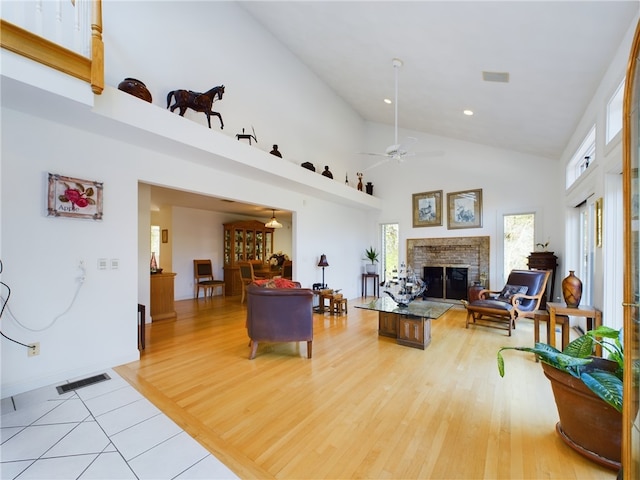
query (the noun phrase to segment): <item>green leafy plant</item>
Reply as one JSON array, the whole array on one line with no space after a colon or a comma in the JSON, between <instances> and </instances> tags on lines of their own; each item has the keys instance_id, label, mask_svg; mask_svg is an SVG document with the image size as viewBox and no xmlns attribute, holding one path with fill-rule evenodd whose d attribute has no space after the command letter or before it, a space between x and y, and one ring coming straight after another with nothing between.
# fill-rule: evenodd
<instances>
[{"instance_id":1,"label":"green leafy plant","mask_svg":"<svg viewBox=\"0 0 640 480\"><path fill-rule=\"evenodd\" d=\"M373 264L379 261L379 252L372 246L365 250L365 260L369 259L368 260Z\"/></svg>"},{"instance_id":2,"label":"green leafy plant","mask_svg":"<svg viewBox=\"0 0 640 480\"><path fill-rule=\"evenodd\" d=\"M505 372L504 360L501 353L506 350L516 350L537 354L540 360L557 369L578 378L593 392L604 401L620 412L622 411L623 391L624 352L622 341L622 330L617 330L602 325L595 330L591 330L570 343L562 352L547 344L537 342L534 347L502 347L497 354L498 370L502 378ZM592 351L595 344L601 345L608 353L608 360L615 363L611 371L588 367L593 361ZM638 377L639 364L634 364L634 378ZM606 338L613 341L602 341Z\"/></svg>"}]
</instances>

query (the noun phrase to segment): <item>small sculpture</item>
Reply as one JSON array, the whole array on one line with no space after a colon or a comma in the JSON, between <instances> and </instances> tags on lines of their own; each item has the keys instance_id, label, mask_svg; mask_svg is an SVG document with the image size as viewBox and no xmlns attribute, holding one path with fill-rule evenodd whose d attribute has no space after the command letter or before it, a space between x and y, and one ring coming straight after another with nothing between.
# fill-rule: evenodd
<instances>
[{"instance_id":1,"label":"small sculpture","mask_svg":"<svg viewBox=\"0 0 640 480\"><path fill-rule=\"evenodd\" d=\"M271 154L278 157L282 158L282 156L279 150L278 149L278 145L274 143L272 151L269 153Z\"/></svg>"},{"instance_id":2,"label":"small sculpture","mask_svg":"<svg viewBox=\"0 0 640 480\"><path fill-rule=\"evenodd\" d=\"M118 84L118 89L125 92L137 97L150 103L152 103L152 98L151 94L144 83L134 78L126 78Z\"/></svg>"},{"instance_id":3,"label":"small sculpture","mask_svg":"<svg viewBox=\"0 0 640 480\"><path fill-rule=\"evenodd\" d=\"M237 141L242 139L247 140L249 141L249 145L251 145L251 139L253 139L257 144L257 137L255 133L255 130L252 125L252 127L253 135L245 133L244 127L241 134L236 134Z\"/></svg>"},{"instance_id":4,"label":"small sculpture","mask_svg":"<svg viewBox=\"0 0 640 480\"><path fill-rule=\"evenodd\" d=\"M212 105L216 97L221 100L225 90L224 85L214 87L205 93L201 93L188 90L178 90L170 91L167 96L167 108L172 112L179 107L179 115L183 117L187 108L190 108L197 112L202 112L206 115L209 128L211 128L210 119L211 115L215 115L219 118L222 130L224 126L221 114L212 110ZM174 104L170 106L172 95L175 100Z\"/></svg>"},{"instance_id":5,"label":"small sculpture","mask_svg":"<svg viewBox=\"0 0 640 480\"><path fill-rule=\"evenodd\" d=\"M312 171L315 172L315 166L310 162L305 162L300 165L304 168Z\"/></svg>"},{"instance_id":6,"label":"small sculpture","mask_svg":"<svg viewBox=\"0 0 640 480\"><path fill-rule=\"evenodd\" d=\"M332 174L329 170L329 167L325 165L324 170L322 173L323 176L333 179L333 175Z\"/></svg>"},{"instance_id":7,"label":"small sculpture","mask_svg":"<svg viewBox=\"0 0 640 480\"><path fill-rule=\"evenodd\" d=\"M359 182L358 180L357 190L359 191L363 191L363 185L362 181L363 173L358 172L357 175Z\"/></svg>"}]
</instances>

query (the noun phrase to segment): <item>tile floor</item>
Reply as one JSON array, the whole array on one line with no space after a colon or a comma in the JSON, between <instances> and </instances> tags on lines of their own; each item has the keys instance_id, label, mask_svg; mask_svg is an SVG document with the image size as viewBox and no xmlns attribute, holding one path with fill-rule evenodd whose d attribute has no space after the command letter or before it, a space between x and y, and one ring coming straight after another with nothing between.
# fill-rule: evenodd
<instances>
[{"instance_id":1,"label":"tile floor","mask_svg":"<svg viewBox=\"0 0 640 480\"><path fill-rule=\"evenodd\" d=\"M109 479L227 479L239 478L112 370L96 373L106 373L111 379L62 394L56 390L56 385L46 387L1 400L0 479Z\"/></svg>"}]
</instances>

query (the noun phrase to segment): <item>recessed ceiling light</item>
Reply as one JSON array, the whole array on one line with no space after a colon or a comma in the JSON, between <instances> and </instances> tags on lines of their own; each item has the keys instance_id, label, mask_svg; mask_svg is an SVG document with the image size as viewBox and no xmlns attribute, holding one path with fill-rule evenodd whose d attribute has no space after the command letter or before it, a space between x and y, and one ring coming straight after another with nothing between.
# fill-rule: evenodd
<instances>
[{"instance_id":1,"label":"recessed ceiling light","mask_svg":"<svg viewBox=\"0 0 640 480\"><path fill-rule=\"evenodd\" d=\"M466 109L464 110L463 111L464 115L470 116L474 115L474 112L472 110Z\"/></svg>"},{"instance_id":2,"label":"recessed ceiling light","mask_svg":"<svg viewBox=\"0 0 640 480\"><path fill-rule=\"evenodd\" d=\"M385 102L383 103L390 104L392 103L392 100L388 98L385 98L383 101Z\"/></svg>"}]
</instances>

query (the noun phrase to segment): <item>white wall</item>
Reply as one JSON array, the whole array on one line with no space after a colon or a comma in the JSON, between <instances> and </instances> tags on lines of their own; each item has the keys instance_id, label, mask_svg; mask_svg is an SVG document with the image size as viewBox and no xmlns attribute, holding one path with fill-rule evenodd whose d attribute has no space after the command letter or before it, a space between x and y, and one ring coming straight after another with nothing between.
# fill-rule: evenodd
<instances>
[{"instance_id":1,"label":"white wall","mask_svg":"<svg viewBox=\"0 0 640 480\"><path fill-rule=\"evenodd\" d=\"M540 222L538 234L540 240L550 238L552 250L562 249L562 236L556 233L562 225L562 210L557 208L560 199L557 177L558 161L413 131L403 130L398 137L412 136L418 139L413 148L416 152L440 152L439 156L417 155L402 162L391 161L365 172L364 181L373 181L375 194L384 200L380 221L386 223L398 222L400 229L400 259L406 254L406 238L434 238L468 236L490 236L490 284L495 287L504 284L499 246L502 234L502 215L507 214L536 212ZM479 188L483 190L483 220L481 228L451 230L447 228L446 199L448 193ZM412 215L412 194L435 190L443 190L443 226L413 228ZM383 148L379 143L388 134L385 126L369 123L367 133L372 145L376 138L378 143L372 148Z\"/></svg>"}]
</instances>

